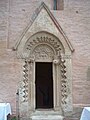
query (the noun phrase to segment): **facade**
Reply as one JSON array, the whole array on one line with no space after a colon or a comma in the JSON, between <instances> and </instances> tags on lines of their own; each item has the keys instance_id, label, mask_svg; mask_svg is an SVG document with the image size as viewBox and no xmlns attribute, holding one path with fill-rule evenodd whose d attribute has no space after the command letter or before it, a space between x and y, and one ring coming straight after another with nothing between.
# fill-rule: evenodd
<instances>
[{"instance_id":1,"label":"facade","mask_svg":"<svg viewBox=\"0 0 90 120\"><path fill-rule=\"evenodd\" d=\"M0 95L0 102L10 102L12 107L13 114L16 114L16 105L19 112L20 117L26 116L28 118L33 117L32 114L39 115L38 110L42 113L42 110L49 110L54 109L50 113L46 112L46 114L50 115L54 114L58 116L60 120L64 118L61 116L67 116L72 113L74 108L82 108L90 105L90 98L89 94L90 88L90 39L90 30L89 32L90 26L90 18L89 14L90 10L90 1L88 0L87 1L81 0L77 1L71 0L60 1L62 6L56 8L54 1L44 0L44 4L41 0L30 0L32 1L26 0L27 1L19 0L18 1L12 0L7 1L3 0L0 3L1 14L0 12L1 19L0 30L0 61L1 59L0 68L0 82L1 86ZM45 98L43 98L41 94L42 92ZM17 91L20 94L16 95ZM40 98L37 97L39 93ZM48 93L44 91L50 91ZM49 75L47 71L49 71ZM55 8L55 10L52 9Z\"/></svg>"}]
</instances>

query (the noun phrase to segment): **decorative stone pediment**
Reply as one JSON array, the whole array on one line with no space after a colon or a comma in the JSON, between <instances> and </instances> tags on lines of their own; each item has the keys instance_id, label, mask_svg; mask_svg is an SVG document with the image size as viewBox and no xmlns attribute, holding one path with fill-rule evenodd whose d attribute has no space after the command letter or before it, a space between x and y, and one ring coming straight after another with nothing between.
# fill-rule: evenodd
<instances>
[{"instance_id":1,"label":"decorative stone pediment","mask_svg":"<svg viewBox=\"0 0 90 120\"><path fill-rule=\"evenodd\" d=\"M65 115L72 111L72 86L71 61L71 55L74 50L69 40L68 39L60 26L53 15L48 8L43 2L37 10L36 10L34 18L33 17L32 21L27 27L14 47L14 51L15 49L17 52L17 57L21 59L24 63L23 68L23 79L20 84L19 93L20 93L19 102L20 116L25 115L30 118L31 113L36 110L35 109L35 71L37 62L47 62L52 64L52 70L53 76L52 74L53 82L53 99L54 103L53 104L53 108L54 110L59 112L60 115Z\"/></svg>"},{"instance_id":2,"label":"decorative stone pediment","mask_svg":"<svg viewBox=\"0 0 90 120\"><path fill-rule=\"evenodd\" d=\"M23 50L24 46L28 40L30 41L31 36L32 36L37 33L42 32L42 31L47 32L57 37L63 46L65 50L66 53L68 53L72 51L74 51L74 50L70 42L67 37L63 31L61 27L58 23L53 15L45 4L45 3L42 2L42 3L38 9L37 9L33 18L32 19L32 23L31 21L23 32L21 36L14 47L14 50L17 50L19 59L21 56L22 58L21 54L23 54ZM40 37L44 37L46 36L42 36ZM52 41L53 43L53 40ZM33 42L34 44L34 41Z\"/></svg>"}]
</instances>

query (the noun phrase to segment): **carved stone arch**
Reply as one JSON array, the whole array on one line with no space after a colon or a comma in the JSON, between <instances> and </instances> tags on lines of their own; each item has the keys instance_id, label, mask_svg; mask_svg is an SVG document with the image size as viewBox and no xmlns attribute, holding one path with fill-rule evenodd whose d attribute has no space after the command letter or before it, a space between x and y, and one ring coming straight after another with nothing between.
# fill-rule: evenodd
<instances>
[{"instance_id":1,"label":"carved stone arch","mask_svg":"<svg viewBox=\"0 0 90 120\"><path fill-rule=\"evenodd\" d=\"M47 57L51 58L51 56L53 60L54 56L60 56L60 54L64 54L65 52L65 50L60 40L54 35L45 31L40 31L42 32L39 32L31 36L26 42L24 46L23 52L23 56L26 58L27 57L28 59L31 55L31 57L35 55L35 53L39 53L43 52L45 53L46 52L48 56L49 53L49 56ZM50 57L50 53L51 51L51 55ZM39 50L38 51L38 52L35 51ZM40 49L40 52L39 51ZM45 56L44 57L45 59Z\"/></svg>"},{"instance_id":2,"label":"carved stone arch","mask_svg":"<svg viewBox=\"0 0 90 120\"><path fill-rule=\"evenodd\" d=\"M30 83L29 88L30 90L33 86L33 91L30 91L29 95L32 94L31 96L34 96L34 100L33 98L30 98L31 103L29 103L31 107L32 110L36 109L35 108L35 99L34 92L35 88L31 83L35 84L35 62L52 62L53 64L53 74L54 90L54 109L60 111L61 114L62 112L62 108L64 112L66 109L67 103L66 99L68 98L67 90L68 90L67 84L66 67L66 60L64 60L65 52L64 48L60 40L55 36L47 32L39 32L30 37L25 44L23 50L23 57L27 59L29 63L28 65L30 69L30 74L32 71L32 73L28 79L30 79ZM31 105L32 103L33 105L33 106ZM63 54L64 56L61 55ZM61 88L61 92L60 90Z\"/></svg>"}]
</instances>

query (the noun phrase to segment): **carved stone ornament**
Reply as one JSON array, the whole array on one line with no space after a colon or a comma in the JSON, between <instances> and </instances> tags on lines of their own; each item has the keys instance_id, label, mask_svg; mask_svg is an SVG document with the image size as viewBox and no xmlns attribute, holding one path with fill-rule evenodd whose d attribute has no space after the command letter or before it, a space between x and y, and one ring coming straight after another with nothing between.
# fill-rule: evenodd
<instances>
[{"instance_id":1,"label":"carved stone ornament","mask_svg":"<svg viewBox=\"0 0 90 120\"><path fill-rule=\"evenodd\" d=\"M23 97L22 101L23 99L23 102L27 102L28 100L28 62L26 60L23 66L23 88L22 93L23 91L22 96L23 94L22 98Z\"/></svg>"},{"instance_id":2,"label":"carved stone ornament","mask_svg":"<svg viewBox=\"0 0 90 120\"><path fill-rule=\"evenodd\" d=\"M31 50L32 50L32 47L36 46L38 44L42 43L46 43L50 45L55 48L56 52L57 51L61 50L59 42L55 40L50 38L47 36L48 37L40 36L42 37L37 37L36 40L28 41L26 44L26 49Z\"/></svg>"},{"instance_id":3,"label":"carved stone ornament","mask_svg":"<svg viewBox=\"0 0 90 120\"><path fill-rule=\"evenodd\" d=\"M46 44L41 44L43 45L39 45L34 49L33 54L35 55L35 59L39 59L43 60L48 59L52 59L54 54L54 51L51 49L53 48L51 48Z\"/></svg>"},{"instance_id":4,"label":"carved stone ornament","mask_svg":"<svg viewBox=\"0 0 90 120\"><path fill-rule=\"evenodd\" d=\"M60 60L58 59L54 59L53 62L55 64L60 64Z\"/></svg>"},{"instance_id":5,"label":"carved stone ornament","mask_svg":"<svg viewBox=\"0 0 90 120\"><path fill-rule=\"evenodd\" d=\"M67 80L66 77L67 79L66 75L66 71L65 60L61 59L61 90L62 100L62 104L66 104L67 92Z\"/></svg>"},{"instance_id":6,"label":"carved stone ornament","mask_svg":"<svg viewBox=\"0 0 90 120\"><path fill-rule=\"evenodd\" d=\"M54 55L58 55L61 53L59 52L64 52L64 49L60 41L55 37L54 38L51 34L44 32L46 33L40 32L42 33L37 33L37 34L28 39L26 43L23 51L25 51L26 56L30 57L32 55L36 55L34 56L38 58L36 59L41 59L39 58L43 59L47 59L48 58L49 59L53 57Z\"/></svg>"}]
</instances>

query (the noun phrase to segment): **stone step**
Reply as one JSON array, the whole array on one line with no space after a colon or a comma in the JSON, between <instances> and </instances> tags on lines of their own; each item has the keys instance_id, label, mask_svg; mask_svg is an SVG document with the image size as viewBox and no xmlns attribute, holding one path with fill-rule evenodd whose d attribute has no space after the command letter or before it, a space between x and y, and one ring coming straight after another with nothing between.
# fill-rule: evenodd
<instances>
[{"instance_id":1,"label":"stone step","mask_svg":"<svg viewBox=\"0 0 90 120\"><path fill-rule=\"evenodd\" d=\"M63 117L59 115L34 115L36 116L32 116L31 119L32 120L63 120Z\"/></svg>"},{"instance_id":2,"label":"stone step","mask_svg":"<svg viewBox=\"0 0 90 120\"><path fill-rule=\"evenodd\" d=\"M38 115L60 115L60 111L48 110L39 110L35 111L32 115L35 115L33 116Z\"/></svg>"}]
</instances>

